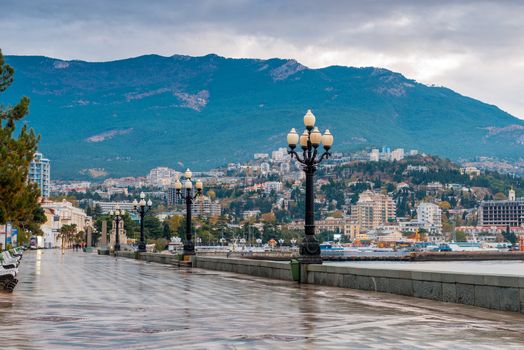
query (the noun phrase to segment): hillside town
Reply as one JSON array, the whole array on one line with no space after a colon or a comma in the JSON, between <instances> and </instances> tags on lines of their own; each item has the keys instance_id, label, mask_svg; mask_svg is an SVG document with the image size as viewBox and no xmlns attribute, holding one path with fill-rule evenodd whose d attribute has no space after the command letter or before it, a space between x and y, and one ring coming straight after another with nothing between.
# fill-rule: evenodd
<instances>
[{"instance_id":1,"label":"hillside town","mask_svg":"<svg viewBox=\"0 0 524 350\"><path fill-rule=\"evenodd\" d=\"M460 167L448 161L413 150L384 147L350 153L334 153L332 158L319 167L320 175L315 185L316 233L322 241L344 243L359 246L374 245L386 247L408 246L421 242L463 242L487 244L506 242L516 244L518 235L524 234L524 207L523 188L519 177L478 168L470 165ZM202 180L205 187L204 194L192 204L192 215L197 218L195 225L200 244L215 244L240 241L249 244L279 240L284 244L290 244L300 238L304 228L303 173L298 163L290 158L286 148L279 148L270 153L256 153L250 161L243 163L230 163L223 167L203 172L195 172L194 177ZM108 214L117 208L130 214L123 231L123 239L131 244L137 240L139 218L133 210L133 201L142 191L153 203L152 215L146 222L146 236L151 243L160 240L164 243L181 234L186 209L177 198L174 184L182 175L182 171L158 166L142 177L108 178L100 182L51 180L51 161L38 152L30 166L29 179L37 184L41 192L41 200L46 219L40 226L44 247L57 247L62 243L58 237L63 226L72 225L77 235L92 235L94 240L113 226ZM4 225L3 235L5 244L14 242L17 231Z\"/></svg>"}]
</instances>

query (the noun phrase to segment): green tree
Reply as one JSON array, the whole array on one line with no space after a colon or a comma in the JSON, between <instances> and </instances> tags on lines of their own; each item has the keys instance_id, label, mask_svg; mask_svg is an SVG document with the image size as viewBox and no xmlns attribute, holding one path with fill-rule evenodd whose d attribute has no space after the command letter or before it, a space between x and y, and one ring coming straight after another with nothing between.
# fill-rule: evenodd
<instances>
[{"instance_id":1,"label":"green tree","mask_svg":"<svg viewBox=\"0 0 524 350\"><path fill-rule=\"evenodd\" d=\"M517 241L518 239L515 233L511 231L509 226L507 226L506 231L504 231L502 232L504 239L514 245Z\"/></svg>"},{"instance_id":2,"label":"green tree","mask_svg":"<svg viewBox=\"0 0 524 350\"><path fill-rule=\"evenodd\" d=\"M57 236L57 238L61 240L62 244L61 243L62 249L69 247L71 242L75 240L77 234L76 231L76 224L66 224L61 227Z\"/></svg>"},{"instance_id":3,"label":"green tree","mask_svg":"<svg viewBox=\"0 0 524 350\"><path fill-rule=\"evenodd\" d=\"M42 217L38 200L40 193L36 185L27 182L30 163L36 151L39 138L32 129L28 129L27 124L24 124L19 131L16 126L28 113L29 101L28 97L23 97L15 106L7 108L0 104L0 224L9 222L23 230L33 229L38 234L39 228L36 224L45 221ZM13 83L14 69L6 63L0 49L0 95Z\"/></svg>"}]
</instances>

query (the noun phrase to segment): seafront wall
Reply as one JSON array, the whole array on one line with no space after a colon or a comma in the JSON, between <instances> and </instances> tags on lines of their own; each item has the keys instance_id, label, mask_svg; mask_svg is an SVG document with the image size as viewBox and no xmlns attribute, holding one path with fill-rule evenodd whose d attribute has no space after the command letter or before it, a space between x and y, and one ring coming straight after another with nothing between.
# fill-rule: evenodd
<instances>
[{"instance_id":1,"label":"seafront wall","mask_svg":"<svg viewBox=\"0 0 524 350\"><path fill-rule=\"evenodd\" d=\"M301 270L301 279L303 283L316 284L337 287L389 293L427 299L475 306L492 309L519 312L524 312L524 278L514 276L494 275L479 275L425 271L391 270L372 268L359 268L343 266L317 265L302 265ZM285 280L292 280L290 267L289 263L212 257L197 257L194 262L194 267L246 274L262 277Z\"/></svg>"},{"instance_id":2,"label":"seafront wall","mask_svg":"<svg viewBox=\"0 0 524 350\"><path fill-rule=\"evenodd\" d=\"M492 309L524 313L524 277L501 275L491 275L422 271L417 271L361 267L355 267L324 265L302 265L300 277L302 283L316 284L337 287L389 293L420 298L475 306ZM285 262L219 257L192 256L192 266L198 268L244 274L273 279L292 281L291 268L289 262ZM178 266L184 266L176 255L147 253L117 252L118 256Z\"/></svg>"}]
</instances>

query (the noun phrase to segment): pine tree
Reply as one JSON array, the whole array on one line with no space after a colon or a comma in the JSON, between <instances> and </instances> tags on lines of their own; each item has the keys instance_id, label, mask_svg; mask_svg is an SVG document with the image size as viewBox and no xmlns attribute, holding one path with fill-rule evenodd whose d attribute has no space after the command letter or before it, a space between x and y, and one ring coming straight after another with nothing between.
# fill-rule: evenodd
<instances>
[{"instance_id":1,"label":"pine tree","mask_svg":"<svg viewBox=\"0 0 524 350\"><path fill-rule=\"evenodd\" d=\"M38 234L39 228L35 223L46 221L38 201L40 193L36 185L28 182L29 165L36 151L39 138L32 129L28 129L25 123L19 131L16 126L28 114L29 102L28 97L23 97L15 106L5 106L0 103L0 225L9 222L25 231L30 230ZM0 49L0 95L13 83L14 69L6 63Z\"/></svg>"}]
</instances>

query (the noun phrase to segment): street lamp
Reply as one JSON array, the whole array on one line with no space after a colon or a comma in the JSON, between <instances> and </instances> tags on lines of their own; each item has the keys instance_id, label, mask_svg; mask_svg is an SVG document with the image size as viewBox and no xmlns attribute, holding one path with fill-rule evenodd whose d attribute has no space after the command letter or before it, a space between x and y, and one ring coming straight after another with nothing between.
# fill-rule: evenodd
<instances>
[{"instance_id":1,"label":"street lamp","mask_svg":"<svg viewBox=\"0 0 524 350\"><path fill-rule=\"evenodd\" d=\"M192 210L192 206L193 200L202 195L203 185L200 180L196 181L195 184L196 193L194 193L192 180L191 182L192 173L188 168L184 174L185 180L183 185L179 179L175 182L176 196L181 199L185 200L186 206L186 241L184 245L184 255L195 255L195 247L192 238L191 218ZM183 186L185 190L185 194L182 188Z\"/></svg>"},{"instance_id":2,"label":"street lamp","mask_svg":"<svg viewBox=\"0 0 524 350\"><path fill-rule=\"evenodd\" d=\"M119 228L120 222L123 221L123 217L125 214L125 210L120 210L119 206L117 204L114 211L112 209L109 213L109 214L113 219L115 223L115 242L114 251L120 251L120 245Z\"/></svg>"},{"instance_id":3,"label":"street lamp","mask_svg":"<svg viewBox=\"0 0 524 350\"><path fill-rule=\"evenodd\" d=\"M314 175L318 165L322 160L327 159L331 155L329 151L333 143L333 136L327 129L323 136L317 127L315 127L315 117L309 109L304 117L304 122L306 129L300 137L294 128L287 134L287 141L290 149L288 152L293 159L293 157L301 164L306 176L305 211L305 236L301 244L299 262L307 264L321 264L322 260L320 254L320 246L315 236L314 209ZM318 152L318 148L322 143L325 151L317 158ZM299 143L302 150L302 157L294 150Z\"/></svg>"},{"instance_id":4,"label":"street lamp","mask_svg":"<svg viewBox=\"0 0 524 350\"><path fill-rule=\"evenodd\" d=\"M146 252L146 245L144 231L144 217L147 212L152 208L152 202L150 198L146 203L145 197L145 193L141 191L140 196L140 202L135 199L133 201L133 205L134 209L140 216L140 240L138 246L138 252Z\"/></svg>"}]
</instances>

